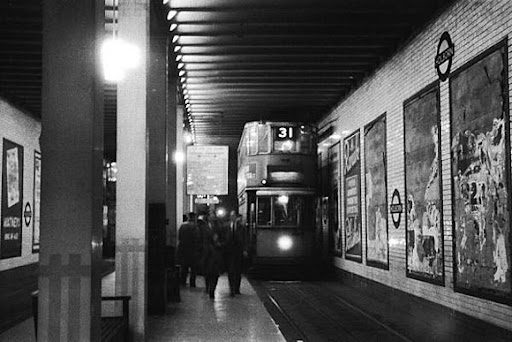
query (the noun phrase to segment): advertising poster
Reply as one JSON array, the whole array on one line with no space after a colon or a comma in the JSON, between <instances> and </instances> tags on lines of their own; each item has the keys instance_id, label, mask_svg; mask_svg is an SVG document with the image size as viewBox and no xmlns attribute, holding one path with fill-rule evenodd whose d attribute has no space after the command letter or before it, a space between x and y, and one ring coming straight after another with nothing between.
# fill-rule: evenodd
<instances>
[{"instance_id":1,"label":"advertising poster","mask_svg":"<svg viewBox=\"0 0 512 342\"><path fill-rule=\"evenodd\" d=\"M361 224L360 181L361 176L360 159L360 134L358 130L344 139L343 156L344 194L344 214L345 236L345 258L347 259L362 262Z\"/></svg>"},{"instance_id":2,"label":"advertising poster","mask_svg":"<svg viewBox=\"0 0 512 342\"><path fill-rule=\"evenodd\" d=\"M365 126L365 174L366 196L366 224L367 246L366 251L367 265L381 268L388 269L388 249L387 196L386 171L387 173L386 160L386 117L385 114L369 124Z\"/></svg>"},{"instance_id":3,"label":"advertising poster","mask_svg":"<svg viewBox=\"0 0 512 342\"><path fill-rule=\"evenodd\" d=\"M330 188L329 200L330 228L330 249L332 254L336 256L342 256L342 240L341 231L339 223L339 194L339 164L340 144L339 142L328 148Z\"/></svg>"},{"instance_id":4,"label":"advertising poster","mask_svg":"<svg viewBox=\"0 0 512 342\"><path fill-rule=\"evenodd\" d=\"M2 169L2 204L1 227L0 250L1 259L21 256L22 234L23 187L23 147L3 138Z\"/></svg>"},{"instance_id":5,"label":"advertising poster","mask_svg":"<svg viewBox=\"0 0 512 342\"><path fill-rule=\"evenodd\" d=\"M427 88L404 103L404 133L406 200L406 242L407 276L413 278L439 284L444 284L443 229L441 191L440 131L439 92L439 83Z\"/></svg>"},{"instance_id":6,"label":"advertising poster","mask_svg":"<svg viewBox=\"0 0 512 342\"><path fill-rule=\"evenodd\" d=\"M34 197L33 220L33 235L32 252L36 254L39 250L40 224L40 210L41 188L41 154L36 151L34 159Z\"/></svg>"},{"instance_id":7,"label":"advertising poster","mask_svg":"<svg viewBox=\"0 0 512 342\"><path fill-rule=\"evenodd\" d=\"M451 119L451 147L453 234L454 289L457 291L502 302L511 303L511 251L509 194L510 190L510 157L507 73L507 45L501 43L455 72L450 79Z\"/></svg>"}]
</instances>

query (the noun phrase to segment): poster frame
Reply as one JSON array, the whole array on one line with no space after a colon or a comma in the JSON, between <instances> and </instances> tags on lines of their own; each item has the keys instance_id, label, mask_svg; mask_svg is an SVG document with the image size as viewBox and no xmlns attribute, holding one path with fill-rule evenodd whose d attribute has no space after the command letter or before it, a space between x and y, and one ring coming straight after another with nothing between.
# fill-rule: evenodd
<instances>
[{"instance_id":1,"label":"poster frame","mask_svg":"<svg viewBox=\"0 0 512 342\"><path fill-rule=\"evenodd\" d=\"M6 255L4 254L3 237L3 222L0 226L0 235L2 235L0 238L0 260L15 258L22 256L23 244L23 226L24 182L24 155L25 151L23 146L14 142L11 140L3 138L2 145L2 152L1 159L2 157L1 181L0 181L2 188L3 188L4 183L3 182L4 177L8 177L3 173L4 168L6 168L6 157L4 152L6 151L6 142L18 148L18 159L22 161L18 166L18 173L20 185L19 186L20 207L19 214L20 221L19 236L19 243L18 250L15 255L11 254ZM3 189L2 192L0 200L0 204L2 207L2 212L0 218L2 222L5 214L4 208L4 204L2 200L5 194L4 194L3 190L7 191L7 189Z\"/></svg>"},{"instance_id":2,"label":"poster frame","mask_svg":"<svg viewBox=\"0 0 512 342\"><path fill-rule=\"evenodd\" d=\"M359 164L360 162L359 171L359 185L358 189L359 205L359 229L361 249L361 253L360 258L352 254L347 254L346 251L347 238L346 229L346 218L347 214L346 205L346 191L347 191L345 183L346 178L344 173L344 169L342 170L343 176L343 205L344 207L342 221L342 227L344 236L343 251L344 258L347 260L354 261L359 263L363 263L363 250L362 227L362 214L361 205L362 207L361 194L362 194L361 189L362 182L361 181L361 160L362 156L361 145L361 129L357 128L343 139L343 142L352 138L354 135L359 134ZM344 150L343 152L343 159L344 157ZM344 163L344 160L341 162Z\"/></svg>"},{"instance_id":3,"label":"poster frame","mask_svg":"<svg viewBox=\"0 0 512 342\"><path fill-rule=\"evenodd\" d=\"M366 265L368 266L377 268L385 270L389 270L389 222L388 215L389 217L388 202L388 178L387 174L388 168L387 138L387 112L383 113L371 121L365 124L363 131L365 142L364 146L366 147L366 134L367 128L372 126L380 120L385 119L384 140L384 149L385 153L384 164L384 180L385 184L384 186L385 192L386 224L386 231L387 239L386 237L387 249L387 259L385 264L377 261L372 260L368 260L368 223L367 225L368 213L366 209L365 209L365 219L366 241L366 246L365 251L366 255ZM367 166L366 157L366 152L364 155L365 159L364 166L364 176L365 192L364 196L365 200L365 208L366 208L366 194L367 190L366 175Z\"/></svg>"},{"instance_id":4,"label":"poster frame","mask_svg":"<svg viewBox=\"0 0 512 342\"><path fill-rule=\"evenodd\" d=\"M405 239L406 277L440 286L444 286L445 282L445 252L444 243L445 239L444 228L444 215L443 190L442 173L441 142L441 118L440 95L440 81L436 80L423 88L408 98L403 103L403 111L402 116L404 133L403 136L404 158L404 184L405 228ZM437 118L436 122L438 131L438 174L439 178L440 212L441 233L442 263L442 274L440 279L437 279L424 276L418 272L410 271L408 267L409 256L408 251L408 240L407 235L408 221L407 214L408 210L407 203L407 167L406 146L405 125L405 109L408 104L420 99L432 91L436 91L436 104Z\"/></svg>"},{"instance_id":5,"label":"poster frame","mask_svg":"<svg viewBox=\"0 0 512 342\"><path fill-rule=\"evenodd\" d=\"M453 132L452 114L453 110L452 88L453 86L452 79L484 58L497 51L503 48L503 59L504 63L503 74L503 107L505 127L505 179L508 193L511 191L511 164L510 127L509 78L508 37L505 37L497 43L486 49L450 73L449 80L449 110L450 130L449 135L450 146L452 146L453 140L452 136ZM452 179L451 184L451 193L452 239L452 256L453 278L453 288L455 292L464 294L508 305L512 305L512 278L511 281L511 291L508 296L498 295L496 291L483 288L473 289L468 289L457 285L457 278L456 237L454 208L455 198L454 187L455 185ZM511 196L508 196L507 203L509 214L509 220L512 220L511 205L512 201ZM450 178L453 174L453 152L450 147ZM509 244L512 248L512 232L509 232Z\"/></svg>"},{"instance_id":6,"label":"poster frame","mask_svg":"<svg viewBox=\"0 0 512 342\"><path fill-rule=\"evenodd\" d=\"M36 161L39 160L42 164L42 160L41 153L35 149L34 153L33 182L33 203L32 226L32 254L38 254L40 246L40 222L39 225L39 242L35 244L35 231L36 219L39 214L39 223L40 221L40 205L39 208L39 212L37 212L35 203L36 193L36 181L35 183L36 177ZM40 187L41 185L41 178L40 180ZM39 170L41 176L41 169L40 171Z\"/></svg>"},{"instance_id":7,"label":"poster frame","mask_svg":"<svg viewBox=\"0 0 512 342\"><path fill-rule=\"evenodd\" d=\"M331 159L332 151L336 149L338 154L338 158L337 162L335 166L337 169L337 190L336 188L337 198L336 213L332 213L333 218L337 215L337 222L339 234L344 234L340 231L342 230L340 219L340 204L341 200L340 195L340 190L341 186L340 182L341 176L340 178L341 167L340 169L341 161L341 143L342 142L338 141L332 145L328 147L327 152L328 156L329 176L329 195L330 195L334 192L332 188L331 169ZM331 254L335 257L342 257L343 253L343 246L338 252L336 249L336 238L334 234L334 229L330 221L329 234L329 242L332 243L329 247ZM331 201L333 196L328 196Z\"/></svg>"}]
</instances>

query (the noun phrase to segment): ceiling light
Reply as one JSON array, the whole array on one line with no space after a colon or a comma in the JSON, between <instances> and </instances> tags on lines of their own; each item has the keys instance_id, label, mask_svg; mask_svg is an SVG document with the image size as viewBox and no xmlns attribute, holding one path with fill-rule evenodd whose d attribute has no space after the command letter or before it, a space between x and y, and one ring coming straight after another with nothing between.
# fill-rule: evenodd
<instances>
[{"instance_id":1,"label":"ceiling light","mask_svg":"<svg viewBox=\"0 0 512 342\"><path fill-rule=\"evenodd\" d=\"M176 56L176 60L177 62L181 61L181 60L183 57L181 54Z\"/></svg>"},{"instance_id":2,"label":"ceiling light","mask_svg":"<svg viewBox=\"0 0 512 342\"><path fill-rule=\"evenodd\" d=\"M184 63L182 62L181 61L178 65L178 69L182 69L184 67Z\"/></svg>"},{"instance_id":3,"label":"ceiling light","mask_svg":"<svg viewBox=\"0 0 512 342\"><path fill-rule=\"evenodd\" d=\"M185 132L184 135L184 141L187 145L188 144L192 142L192 136L189 132Z\"/></svg>"},{"instance_id":4,"label":"ceiling light","mask_svg":"<svg viewBox=\"0 0 512 342\"><path fill-rule=\"evenodd\" d=\"M181 50L181 46L178 45L174 47L174 52L179 52Z\"/></svg>"},{"instance_id":5,"label":"ceiling light","mask_svg":"<svg viewBox=\"0 0 512 342\"><path fill-rule=\"evenodd\" d=\"M171 24L169 31L171 31L171 32L175 30L178 26L176 23L172 23L174 24Z\"/></svg>"},{"instance_id":6,"label":"ceiling light","mask_svg":"<svg viewBox=\"0 0 512 342\"><path fill-rule=\"evenodd\" d=\"M176 10L170 10L168 13L167 17L167 21L168 19L169 21L173 19L176 16L177 12Z\"/></svg>"},{"instance_id":7,"label":"ceiling light","mask_svg":"<svg viewBox=\"0 0 512 342\"><path fill-rule=\"evenodd\" d=\"M140 58L139 50L137 46L116 38L117 39L110 39L104 40L101 50L101 59L104 71L104 76L107 81L116 82L124 78L126 71L134 68L139 64Z\"/></svg>"},{"instance_id":8,"label":"ceiling light","mask_svg":"<svg viewBox=\"0 0 512 342\"><path fill-rule=\"evenodd\" d=\"M174 35L172 39L172 43L175 43L179 40L180 36L178 35Z\"/></svg>"},{"instance_id":9,"label":"ceiling light","mask_svg":"<svg viewBox=\"0 0 512 342\"><path fill-rule=\"evenodd\" d=\"M163 4L167 4L169 1L170 0L163 0Z\"/></svg>"},{"instance_id":10,"label":"ceiling light","mask_svg":"<svg viewBox=\"0 0 512 342\"><path fill-rule=\"evenodd\" d=\"M180 79L181 83L185 83L187 80L187 78L185 77L181 77Z\"/></svg>"}]
</instances>

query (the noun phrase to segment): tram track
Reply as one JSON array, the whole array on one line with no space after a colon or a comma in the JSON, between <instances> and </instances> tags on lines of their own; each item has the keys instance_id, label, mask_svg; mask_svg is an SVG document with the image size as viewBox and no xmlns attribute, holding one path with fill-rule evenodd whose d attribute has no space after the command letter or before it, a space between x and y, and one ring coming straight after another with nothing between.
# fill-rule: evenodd
<instances>
[{"instance_id":1,"label":"tram track","mask_svg":"<svg viewBox=\"0 0 512 342\"><path fill-rule=\"evenodd\" d=\"M277 311L280 317L274 317L287 341L372 341L405 341L409 342L412 340L360 308L352 304L327 288L317 283L303 282L260 281L255 284L261 298L266 296L267 308L273 317ZM281 329L284 323L285 329Z\"/></svg>"}]
</instances>

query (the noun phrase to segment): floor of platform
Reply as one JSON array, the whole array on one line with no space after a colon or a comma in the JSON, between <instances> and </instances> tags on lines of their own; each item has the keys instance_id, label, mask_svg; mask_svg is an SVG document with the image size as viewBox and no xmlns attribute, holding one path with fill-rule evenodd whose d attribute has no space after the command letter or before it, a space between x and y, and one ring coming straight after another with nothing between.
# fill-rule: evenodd
<instances>
[{"instance_id":1,"label":"floor of platform","mask_svg":"<svg viewBox=\"0 0 512 342\"><path fill-rule=\"evenodd\" d=\"M170 303L167 308L167 315L149 317L147 331L147 341L154 341L286 341L269 314L266 310L252 287L246 279L242 278L241 291L242 295L238 295L233 298L229 296L229 289L227 277L222 275L219 280L214 301L204 291L204 283L201 277L197 282L198 288L181 287L181 303Z\"/></svg>"},{"instance_id":2,"label":"floor of platform","mask_svg":"<svg viewBox=\"0 0 512 342\"><path fill-rule=\"evenodd\" d=\"M229 296L229 289L227 277L221 276L217 287L215 299L211 300L204 290L204 282L200 276L197 282L198 288L182 287L180 293L181 303L169 303L167 307L167 314L163 316L148 316L146 341L264 341L269 342L285 340L270 315L266 310L252 287L246 279L242 279L241 294L233 298ZM0 335L0 341L16 341L31 342L35 341L34 332L33 318L29 318ZM114 295L115 272L104 277L102 284L102 295ZM103 312L107 314L111 307L107 305L103 305Z\"/></svg>"}]
</instances>

